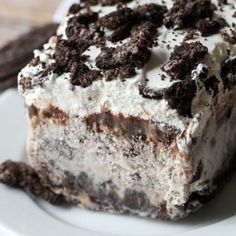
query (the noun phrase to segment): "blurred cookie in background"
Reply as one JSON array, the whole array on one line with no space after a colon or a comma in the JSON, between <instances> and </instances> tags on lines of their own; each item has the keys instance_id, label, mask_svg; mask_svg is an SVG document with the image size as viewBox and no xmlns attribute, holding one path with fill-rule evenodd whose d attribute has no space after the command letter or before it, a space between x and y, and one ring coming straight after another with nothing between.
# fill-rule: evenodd
<instances>
[{"instance_id":1,"label":"blurred cookie in background","mask_svg":"<svg viewBox=\"0 0 236 236\"><path fill-rule=\"evenodd\" d=\"M6 89L17 85L17 75L21 68L25 66L33 57L33 50L37 48L39 49L43 47L43 44L47 42L47 41L52 35L56 34L56 31L59 24L51 23L43 26L31 29L29 32L24 34L16 39L8 43L0 49L0 93Z\"/></svg>"}]
</instances>

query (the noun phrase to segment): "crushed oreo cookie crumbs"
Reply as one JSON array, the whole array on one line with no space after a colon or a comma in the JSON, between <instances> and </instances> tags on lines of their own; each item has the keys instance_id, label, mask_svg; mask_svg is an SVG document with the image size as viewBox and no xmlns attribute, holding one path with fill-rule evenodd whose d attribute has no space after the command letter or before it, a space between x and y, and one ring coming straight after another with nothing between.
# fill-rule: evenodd
<instances>
[{"instance_id":1,"label":"crushed oreo cookie crumbs","mask_svg":"<svg viewBox=\"0 0 236 236\"><path fill-rule=\"evenodd\" d=\"M151 4L146 4L138 6L135 10L135 12L138 16L138 18L142 21L149 21L156 25L158 27L160 27L163 23L164 15L167 11L167 9L165 6L157 5L159 4L149 3Z\"/></svg>"},{"instance_id":2,"label":"crushed oreo cookie crumbs","mask_svg":"<svg viewBox=\"0 0 236 236\"><path fill-rule=\"evenodd\" d=\"M127 66L122 67L110 70L107 70L103 71L104 76L106 81L110 81L114 80L119 79L122 81L123 81L127 78L129 78L135 76L136 74L135 68L131 66L127 65Z\"/></svg>"},{"instance_id":3,"label":"crushed oreo cookie crumbs","mask_svg":"<svg viewBox=\"0 0 236 236\"><path fill-rule=\"evenodd\" d=\"M46 175L41 174L37 172L31 167L25 163L21 162L6 161L0 165L0 183L13 187L17 188L21 188L31 193L36 196L40 197L54 205L61 205L66 203L65 197L64 196L60 194L56 194L53 192L51 190L48 186L50 186L50 181Z\"/></svg>"},{"instance_id":4,"label":"crushed oreo cookie crumbs","mask_svg":"<svg viewBox=\"0 0 236 236\"><path fill-rule=\"evenodd\" d=\"M199 21L196 25L196 28L200 31L202 36L205 37L207 37L214 34L218 33L220 29L226 26L227 24L225 20L226 19L221 18L213 19L206 18L208 19L203 19Z\"/></svg>"},{"instance_id":5,"label":"crushed oreo cookie crumbs","mask_svg":"<svg viewBox=\"0 0 236 236\"><path fill-rule=\"evenodd\" d=\"M176 109L181 116L183 116L191 118L192 116L192 110L191 112L192 102L193 99L196 95L197 87L194 80L186 80L184 81L176 82L171 86L169 88L160 90L156 90L140 85L139 87L139 91L141 95L145 98L150 99L161 99L163 98L167 100L169 105L172 109Z\"/></svg>"},{"instance_id":6,"label":"crushed oreo cookie crumbs","mask_svg":"<svg viewBox=\"0 0 236 236\"><path fill-rule=\"evenodd\" d=\"M172 85L172 86L165 90L164 97L166 100L167 98L168 103L172 109L176 109L180 115L192 118L192 110L191 112L192 102L193 99L196 95L197 87L194 80L185 80L185 81L177 82Z\"/></svg>"},{"instance_id":7,"label":"crushed oreo cookie crumbs","mask_svg":"<svg viewBox=\"0 0 236 236\"><path fill-rule=\"evenodd\" d=\"M177 46L171 54L169 62L162 68L166 73L170 75L172 80L182 80L186 79L186 76L189 75L196 65L198 63L205 57L208 52L208 49L199 42L197 41L198 42L188 43L184 42L179 46Z\"/></svg>"},{"instance_id":8,"label":"crushed oreo cookie crumbs","mask_svg":"<svg viewBox=\"0 0 236 236\"><path fill-rule=\"evenodd\" d=\"M133 10L129 8L125 7L127 8L122 8L116 11L110 13L101 18L100 17L100 22L101 26L105 27L112 30L116 29L122 25L128 22L128 23L132 23L130 22L135 21L136 16Z\"/></svg>"},{"instance_id":9,"label":"crushed oreo cookie crumbs","mask_svg":"<svg viewBox=\"0 0 236 236\"><path fill-rule=\"evenodd\" d=\"M212 17L215 10L216 10L216 5L212 4L211 0L194 0L190 1L182 0L176 0L173 5L171 9L165 14L164 23L165 24L167 28L171 28L180 29L193 26L200 20L208 17Z\"/></svg>"}]
</instances>

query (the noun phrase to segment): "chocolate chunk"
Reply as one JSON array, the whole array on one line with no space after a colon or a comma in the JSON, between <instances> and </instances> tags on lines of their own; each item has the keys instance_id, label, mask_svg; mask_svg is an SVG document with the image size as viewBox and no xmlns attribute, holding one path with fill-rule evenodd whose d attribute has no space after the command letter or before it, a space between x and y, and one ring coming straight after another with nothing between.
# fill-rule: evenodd
<instances>
[{"instance_id":1,"label":"chocolate chunk","mask_svg":"<svg viewBox=\"0 0 236 236\"><path fill-rule=\"evenodd\" d=\"M0 182L9 186L17 188L21 188L27 191L28 191L34 195L40 197L54 205L60 205L65 203L66 201L64 196L60 194L56 194L47 186L50 186L50 181L48 177L37 172L31 167L21 162L17 163L12 161L7 161L0 165Z\"/></svg>"},{"instance_id":2,"label":"chocolate chunk","mask_svg":"<svg viewBox=\"0 0 236 236\"><path fill-rule=\"evenodd\" d=\"M159 27L160 26L163 24L164 13L168 10L167 9L165 6L163 6L153 3L149 4L146 4L138 6L135 10L135 11L139 16L140 19L144 21L150 21L154 24Z\"/></svg>"},{"instance_id":3,"label":"chocolate chunk","mask_svg":"<svg viewBox=\"0 0 236 236\"><path fill-rule=\"evenodd\" d=\"M130 23L135 20L135 16L136 16L133 10L129 8L122 8L110 13L106 15L100 19L100 24L105 27L109 29L116 29L126 23Z\"/></svg>"},{"instance_id":4,"label":"chocolate chunk","mask_svg":"<svg viewBox=\"0 0 236 236\"><path fill-rule=\"evenodd\" d=\"M170 57L170 61L163 67L163 70L172 77L172 79L180 80L184 80L186 77L194 68L206 55L208 53L208 49L199 42L188 43L184 42L179 46L176 47Z\"/></svg>"},{"instance_id":5,"label":"chocolate chunk","mask_svg":"<svg viewBox=\"0 0 236 236\"><path fill-rule=\"evenodd\" d=\"M196 27L201 33L201 35L205 37L218 33L220 29L226 26L227 25L226 21L222 18L219 18L212 20L208 18L207 19L203 19L199 21L196 25Z\"/></svg>"},{"instance_id":6,"label":"chocolate chunk","mask_svg":"<svg viewBox=\"0 0 236 236\"><path fill-rule=\"evenodd\" d=\"M33 57L33 50L36 48L41 49L44 43L48 41L49 37L56 34L56 30L58 26L57 24L49 24L41 27L35 28L29 32L23 35L17 39L9 43L0 49L0 90L4 89L10 86L17 85L17 75L24 65L25 66Z\"/></svg>"},{"instance_id":7,"label":"chocolate chunk","mask_svg":"<svg viewBox=\"0 0 236 236\"><path fill-rule=\"evenodd\" d=\"M168 29L173 27L177 29L180 29L188 27L194 26L195 23L201 19L207 18L208 17L212 17L213 13L216 8L217 7L213 4L212 4L210 0L175 0L172 8L165 15L164 23Z\"/></svg>"},{"instance_id":8,"label":"chocolate chunk","mask_svg":"<svg viewBox=\"0 0 236 236\"><path fill-rule=\"evenodd\" d=\"M114 80L119 79L123 81L125 78L129 78L135 75L136 73L135 68L131 66L128 65L120 68L118 68L109 70L105 70L104 73L104 74L106 81L110 81Z\"/></svg>"},{"instance_id":9,"label":"chocolate chunk","mask_svg":"<svg viewBox=\"0 0 236 236\"><path fill-rule=\"evenodd\" d=\"M236 85L236 57L234 57L234 58L226 60L226 61L222 66L221 71L221 75L224 85L225 89L230 89L234 86Z\"/></svg>"},{"instance_id":10,"label":"chocolate chunk","mask_svg":"<svg viewBox=\"0 0 236 236\"><path fill-rule=\"evenodd\" d=\"M194 80L185 80L185 81L177 82L167 89L166 89L164 97L167 99L169 104L172 109L176 109L180 115L190 117L192 117L192 110L191 112L192 102L193 99L196 95L197 87Z\"/></svg>"}]
</instances>

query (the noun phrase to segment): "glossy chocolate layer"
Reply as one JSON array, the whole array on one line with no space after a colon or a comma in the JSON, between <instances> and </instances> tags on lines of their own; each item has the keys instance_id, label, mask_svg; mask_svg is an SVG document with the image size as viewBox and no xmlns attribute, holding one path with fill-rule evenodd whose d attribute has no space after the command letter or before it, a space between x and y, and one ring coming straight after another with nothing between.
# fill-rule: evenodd
<instances>
[{"instance_id":1,"label":"glossy chocolate layer","mask_svg":"<svg viewBox=\"0 0 236 236\"><path fill-rule=\"evenodd\" d=\"M90 129L94 129L98 132L109 132L120 137L133 138L141 138L142 140L151 141L157 144L157 143L161 142L166 145L171 143L175 138L179 132L179 131L171 127L166 125L162 126L156 122L149 120L145 120L132 116L128 117L124 117L122 114L114 115L109 112L105 112L103 113L99 113L93 114L85 118L84 121Z\"/></svg>"}]
</instances>

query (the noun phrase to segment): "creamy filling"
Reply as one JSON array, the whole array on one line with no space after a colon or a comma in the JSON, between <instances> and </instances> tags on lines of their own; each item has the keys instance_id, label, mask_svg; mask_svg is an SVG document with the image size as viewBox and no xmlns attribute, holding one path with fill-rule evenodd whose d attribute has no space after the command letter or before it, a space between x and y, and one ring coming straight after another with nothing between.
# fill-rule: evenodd
<instances>
[{"instance_id":1,"label":"creamy filling","mask_svg":"<svg viewBox=\"0 0 236 236\"><path fill-rule=\"evenodd\" d=\"M64 125L59 125L49 121L38 126L31 130L31 134L29 138L28 148L31 164L38 169L46 165L55 178L55 182L63 178L65 171L74 177L78 176L82 173L86 173L92 181L93 185L95 189L102 184L110 181L115 185L114 189L121 200L124 196L127 189L134 189L137 191L144 192L153 207L157 207L166 202L168 214L173 218L182 217L190 212L191 210L182 211L180 207L187 203L192 193L205 194L211 194L215 189L213 182L216 176L226 170L228 164L233 157L235 151L236 127L236 114L235 97L229 101L231 107L222 111L219 109L214 113L205 125L204 134L189 146L190 154L185 156L176 149L176 142L172 143L166 150L161 144L146 143L141 140L136 140L121 138L115 136L108 133L95 133L88 129L84 122L78 118L72 118ZM65 191L64 194L73 199L80 200L79 196ZM192 204L201 205L196 199ZM140 211L140 215L149 213ZM93 205L94 209L99 208ZM62 191L56 188L56 191Z\"/></svg>"}]
</instances>

